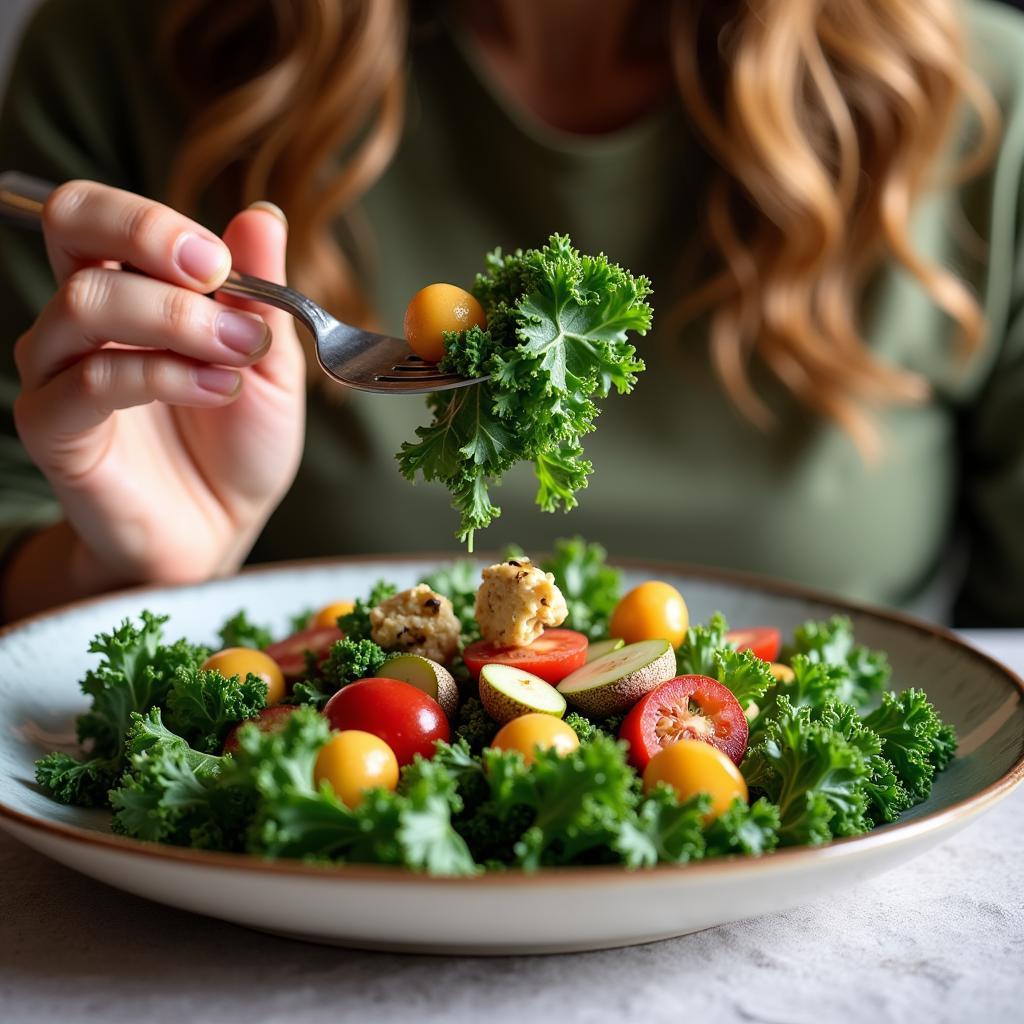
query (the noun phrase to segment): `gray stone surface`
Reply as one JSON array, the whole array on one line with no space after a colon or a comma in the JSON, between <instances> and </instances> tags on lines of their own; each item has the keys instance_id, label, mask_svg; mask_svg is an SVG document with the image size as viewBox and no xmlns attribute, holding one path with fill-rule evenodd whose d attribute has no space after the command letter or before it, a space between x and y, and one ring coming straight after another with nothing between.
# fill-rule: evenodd
<instances>
[{"instance_id":1,"label":"gray stone surface","mask_svg":"<svg viewBox=\"0 0 1024 1024\"><path fill-rule=\"evenodd\" d=\"M336 1024L343 1021L466 1024L524 1024L553 1020L566 1024L601 1021L685 1024L723 1021L822 1024L837 1022L1020 1022L1024 1016L1024 787L946 843L915 861L826 902L653 945L599 953L487 960L370 954L282 940L152 904L79 876L0 833L0 1018L5 1024L215 1021L219 1024ZM1024 663L1023 640L998 652L1008 660Z\"/></svg>"}]
</instances>

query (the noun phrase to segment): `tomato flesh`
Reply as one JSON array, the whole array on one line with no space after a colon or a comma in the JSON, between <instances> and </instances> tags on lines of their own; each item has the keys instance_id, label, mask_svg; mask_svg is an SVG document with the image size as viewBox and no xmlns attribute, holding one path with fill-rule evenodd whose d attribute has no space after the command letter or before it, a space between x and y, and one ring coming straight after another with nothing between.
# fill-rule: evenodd
<instances>
[{"instance_id":1,"label":"tomato flesh","mask_svg":"<svg viewBox=\"0 0 1024 1024\"><path fill-rule=\"evenodd\" d=\"M463 652L464 661L474 678L478 677L481 670L486 664L499 664L511 666L531 673L552 684L556 684L585 663L589 639L584 635L572 630L553 628L547 630L531 644L519 647L503 648L482 640L468 646Z\"/></svg>"},{"instance_id":2,"label":"tomato flesh","mask_svg":"<svg viewBox=\"0 0 1024 1024\"><path fill-rule=\"evenodd\" d=\"M781 648L781 635L779 630L773 627L750 627L752 628L729 630L725 635L726 642L739 651L750 650L759 658L765 661L772 662L777 661Z\"/></svg>"},{"instance_id":3,"label":"tomato flesh","mask_svg":"<svg viewBox=\"0 0 1024 1024\"><path fill-rule=\"evenodd\" d=\"M323 710L332 727L340 731L359 730L377 736L392 749L401 767L410 763L417 753L426 758L434 756L436 740L449 740L450 734L448 722L443 710L438 703L422 691L408 683L393 679L370 677L348 685L332 696Z\"/></svg>"},{"instance_id":4,"label":"tomato flesh","mask_svg":"<svg viewBox=\"0 0 1024 1024\"><path fill-rule=\"evenodd\" d=\"M703 741L714 746L738 765L746 750L749 732L747 720L739 703L728 688L707 676L678 676L660 685L639 700L622 723L619 737L629 742L629 761L641 774L657 753L683 738Z\"/></svg>"},{"instance_id":5,"label":"tomato flesh","mask_svg":"<svg viewBox=\"0 0 1024 1024\"><path fill-rule=\"evenodd\" d=\"M223 754L236 754L240 748L237 735L242 726L250 723L254 724L261 732L268 733L277 732L283 728L291 714L296 710L296 706L290 705L272 705L262 709L256 717L236 724L227 734L223 747Z\"/></svg>"},{"instance_id":6,"label":"tomato flesh","mask_svg":"<svg viewBox=\"0 0 1024 1024\"><path fill-rule=\"evenodd\" d=\"M335 626L312 626L267 647L265 651L278 665L286 679L292 681L303 678L307 675L306 651L310 652L319 663L327 658L335 642L343 639L344 634Z\"/></svg>"}]
</instances>

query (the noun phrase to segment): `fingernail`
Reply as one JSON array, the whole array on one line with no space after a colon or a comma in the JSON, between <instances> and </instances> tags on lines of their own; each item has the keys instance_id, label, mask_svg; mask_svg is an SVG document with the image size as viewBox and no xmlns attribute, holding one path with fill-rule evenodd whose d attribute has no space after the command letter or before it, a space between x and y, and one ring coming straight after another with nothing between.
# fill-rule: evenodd
<instances>
[{"instance_id":1,"label":"fingernail","mask_svg":"<svg viewBox=\"0 0 1024 1024\"><path fill-rule=\"evenodd\" d=\"M175 262L184 273L201 283L210 282L221 274L229 263L229 256L226 248L222 243L194 234L184 234L178 241L175 253Z\"/></svg>"},{"instance_id":2,"label":"fingernail","mask_svg":"<svg viewBox=\"0 0 1024 1024\"><path fill-rule=\"evenodd\" d=\"M236 371L212 366L201 366L194 369L194 377L197 384L201 389L225 396L232 395L238 391L241 383L240 375Z\"/></svg>"},{"instance_id":3,"label":"fingernail","mask_svg":"<svg viewBox=\"0 0 1024 1024\"><path fill-rule=\"evenodd\" d=\"M248 209L253 210L262 210L271 214L279 219L287 229L289 227L287 218L283 210L275 204L267 200L258 200L249 205Z\"/></svg>"},{"instance_id":4,"label":"fingernail","mask_svg":"<svg viewBox=\"0 0 1024 1024\"><path fill-rule=\"evenodd\" d=\"M244 312L226 311L218 314L215 321L215 330L217 338L228 348L243 355L253 355L267 346L270 340L270 332L265 322L258 316Z\"/></svg>"}]
</instances>

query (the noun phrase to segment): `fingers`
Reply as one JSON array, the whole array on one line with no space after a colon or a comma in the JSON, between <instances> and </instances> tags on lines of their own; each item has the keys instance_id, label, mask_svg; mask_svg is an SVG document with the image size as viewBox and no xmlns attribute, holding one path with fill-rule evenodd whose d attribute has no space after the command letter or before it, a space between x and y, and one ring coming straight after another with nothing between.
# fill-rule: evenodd
<instances>
[{"instance_id":1,"label":"fingers","mask_svg":"<svg viewBox=\"0 0 1024 1024\"><path fill-rule=\"evenodd\" d=\"M284 214L273 204L257 203L236 215L225 229L224 238L232 253L233 266L239 271L279 283L286 283L286 256L288 229ZM225 296L222 301L247 309L258 311L271 328L275 343L257 368L259 374L288 388L304 387L305 364L294 321L287 313L265 305Z\"/></svg>"},{"instance_id":2,"label":"fingers","mask_svg":"<svg viewBox=\"0 0 1024 1024\"><path fill-rule=\"evenodd\" d=\"M225 244L212 233L195 222L163 205L130 193L87 181L71 181L56 188L43 207L43 226L52 267L59 283L64 281L77 269L103 261L128 263L150 276L196 290L210 292L222 283L231 266L230 252Z\"/></svg>"},{"instance_id":3,"label":"fingers","mask_svg":"<svg viewBox=\"0 0 1024 1024\"><path fill-rule=\"evenodd\" d=\"M169 354L119 349L104 349L87 356L59 374L39 389L23 392L15 402L15 417L19 433L34 458L44 455L32 449L54 438L81 434L103 423L114 411L159 402L177 406L216 407L230 403L238 395L241 379L237 370L207 365Z\"/></svg>"},{"instance_id":4,"label":"fingers","mask_svg":"<svg viewBox=\"0 0 1024 1024\"><path fill-rule=\"evenodd\" d=\"M25 389L37 388L76 361L111 342L167 350L198 360L235 366L245 366L264 355L271 341L268 325L257 315L229 308L205 296L149 278L113 270L92 267L75 271L62 285L56 297L48 304L33 330L18 341L13 355Z\"/></svg>"}]
</instances>

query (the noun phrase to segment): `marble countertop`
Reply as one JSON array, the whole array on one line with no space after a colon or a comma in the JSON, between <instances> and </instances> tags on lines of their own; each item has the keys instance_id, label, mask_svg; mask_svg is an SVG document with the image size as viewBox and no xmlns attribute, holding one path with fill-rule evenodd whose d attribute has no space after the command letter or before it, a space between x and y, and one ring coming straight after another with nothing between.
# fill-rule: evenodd
<instances>
[{"instance_id":1,"label":"marble countertop","mask_svg":"<svg viewBox=\"0 0 1024 1024\"><path fill-rule=\"evenodd\" d=\"M82 877L0 834L0 1016L4 1024L39 1022L178 1022L336 1024L340 1021L468 1024L558 1020L560 1024L642 1020L646 1024L728 1021L810 1024L869 1021L985 1022L1020 1021L1024 998L1024 786L962 832L917 860L828 901L647 946L596 953L487 960L364 953L287 941L150 903ZM974 639L1019 670L1024 667L1024 632L1012 636L975 634Z\"/></svg>"}]
</instances>

